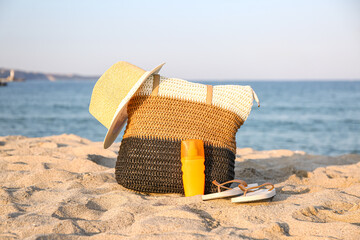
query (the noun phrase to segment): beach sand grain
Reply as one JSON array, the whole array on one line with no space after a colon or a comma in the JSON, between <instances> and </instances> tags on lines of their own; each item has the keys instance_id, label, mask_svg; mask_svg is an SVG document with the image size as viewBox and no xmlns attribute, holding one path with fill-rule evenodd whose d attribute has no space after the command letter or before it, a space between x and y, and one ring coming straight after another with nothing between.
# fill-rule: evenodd
<instances>
[{"instance_id":1,"label":"beach sand grain","mask_svg":"<svg viewBox=\"0 0 360 240\"><path fill-rule=\"evenodd\" d=\"M249 148L237 150L236 177L251 183L274 182L277 194L272 200L245 204L234 204L228 199L223 199L203 202L199 196L185 198L178 194L153 194L137 193L126 189L117 184L114 174L114 169L119 143L114 144L108 149L103 149L101 142L93 142L75 135L64 135L36 138L28 138L21 136L10 136L0 137L0 239L86 239L164 239L333 239L359 239L360 233L360 155L352 154L334 157L309 155L303 152L286 150L256 151Z\"/></svg>"}]
</instances>

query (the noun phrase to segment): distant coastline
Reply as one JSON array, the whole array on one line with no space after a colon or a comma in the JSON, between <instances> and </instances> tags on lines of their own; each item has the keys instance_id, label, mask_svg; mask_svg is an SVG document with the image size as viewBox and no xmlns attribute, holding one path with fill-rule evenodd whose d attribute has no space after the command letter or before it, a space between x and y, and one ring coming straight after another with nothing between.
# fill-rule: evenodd
<instances>
[{"instance_id":1,"label":"distant coastline","mask_svg":"<svg viewBox=\"0 0 360 240\"><path fill-rule=\"evenodd\" d=\"M62 74L46 73L30 71L19 70L15 69L3 68L0 67L0 78L5 78L9 76L11 71L13 70L15 79L23 79L27 81L30 80L41 80L48 81L67 80L95 80L99 78L99 76L87 76L75 74Z\"/></svg>"}]
</instances>

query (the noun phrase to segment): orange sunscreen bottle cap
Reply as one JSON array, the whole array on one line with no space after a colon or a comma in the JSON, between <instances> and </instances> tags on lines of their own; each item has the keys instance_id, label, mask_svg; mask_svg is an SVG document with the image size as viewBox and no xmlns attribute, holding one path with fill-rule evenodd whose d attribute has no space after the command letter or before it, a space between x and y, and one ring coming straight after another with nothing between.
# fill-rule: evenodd
<instances>
[{"instance_id":1,"label":"orange sunscreen bottle cap","mask_svg":"<svg viewBox=\"0 0 360 240\"><path fill-rule=\"evenodd\" d=\"M204 144L202 140L197 139L193 139L191 140L185 140L181 142L181 158L187 158L192 159L200 157L204 157Z\"/></svg>"}]
</instances>

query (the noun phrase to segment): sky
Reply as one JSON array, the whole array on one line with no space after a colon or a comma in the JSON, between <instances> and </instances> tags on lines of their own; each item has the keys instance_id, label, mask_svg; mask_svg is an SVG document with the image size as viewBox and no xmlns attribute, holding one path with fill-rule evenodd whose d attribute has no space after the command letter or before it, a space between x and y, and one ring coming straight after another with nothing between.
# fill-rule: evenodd
<instances>
[{"instance_id":1,"label":"sky","mask_svg":"<svg viewBox=\"0 0 360 240\"><path fill-rule=\"evenodd\" d=\"M145 1L93 1L69 0L57 1L35 0L0 0L0 67L11 68L52 73L73 73L87 75L100 75L118 61L127 61L149 71L160 63L167 62L160 73L165 76L187 79L215 80L360 80L360 0L233 0L163 1L157 0Z\"/></svg>"}]
</instances>

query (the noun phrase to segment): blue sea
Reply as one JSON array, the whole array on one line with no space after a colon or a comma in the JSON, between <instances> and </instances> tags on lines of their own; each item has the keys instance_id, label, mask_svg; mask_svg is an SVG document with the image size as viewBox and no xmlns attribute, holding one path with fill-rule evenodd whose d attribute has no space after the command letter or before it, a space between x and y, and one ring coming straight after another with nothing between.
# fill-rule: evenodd
<instances>
[{"instance_id":1,"label":"blue sea","mask_svg":"<svg viewBox=\"0 0 360 240\"><path fill-rule=\"evenodd\" d=\"M337 155L351 153L360 153L360 82L341 81L335 82L308 82L304 81L288 82L257 82L248 82L238 81L225 83L232 84L251 85L258 95L262 105L258 109L255 103L249 118L237 133L237 147L241 148L250 147L256 150L287 149L304 151L311 154L330 155ZM89 114L88 109L90 98L95 81L63 81L53 82L30 80L23 83L11 83L6 87L0 87L0 136L11 135L22 135L30 137L37 137L70 133L95 141L102 141L106 133L106 128ZM206 84L226 84L223 82L206 82ZM121 140L122 132L117 141Z\"/></svg>"}]
</instances>

